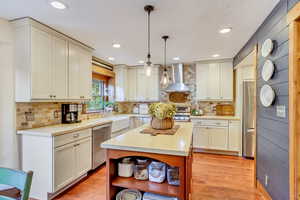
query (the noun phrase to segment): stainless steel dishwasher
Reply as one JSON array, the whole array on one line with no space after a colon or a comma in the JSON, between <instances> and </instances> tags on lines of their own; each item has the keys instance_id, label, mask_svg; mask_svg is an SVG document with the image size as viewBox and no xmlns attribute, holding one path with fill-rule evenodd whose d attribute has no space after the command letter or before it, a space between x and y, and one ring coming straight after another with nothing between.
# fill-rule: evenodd
<instances>
[{"instance_id":1,"label":"stainless steel dishwasher","mask_svg":"<svg viewBox=\"0 0 300 200\"><path fill-rule=\"evenodd\" d=\"M93 169L97 168L98 167L105 162L106 158L105 150L100 147L101 143L111 138L111 129L112 123L108 123L103 125L95 127L92 130L92 140L93 144L92 155L92 165Z\"/></svg>"}]
</instances>

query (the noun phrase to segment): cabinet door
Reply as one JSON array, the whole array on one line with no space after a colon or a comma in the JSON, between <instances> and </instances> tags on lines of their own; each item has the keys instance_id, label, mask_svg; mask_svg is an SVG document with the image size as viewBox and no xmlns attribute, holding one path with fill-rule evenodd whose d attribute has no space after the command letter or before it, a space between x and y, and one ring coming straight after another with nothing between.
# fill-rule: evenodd
<instances>
[{"instance_id":1,"label":"cabinet door","mask_svg":"<svg viewBox=\"0 0 300 200\"><path fill-rule=\"evenodd\" d=\"M124 66L119 66L114 69L115 73L115 97L116 101L126 101L127 93L127 68Z\"/></svg>"},{"instance_id":2,"label":"cabinet door","mask_svg":"<svg viewBox=\"0 0 300 200\"><path fill-rule=\"evenodd\" d=\"M54 190L57 191L71 182L75 179L76 179L75 174L76 167L75 158L75 150L74 143L72 143L59 147L55 148L54 153Z\"/></svg>"},{"instance_id":3,"label":"cabinet door","mask_svg":"<svg viewBox=\"0 0 300 200\"><path fill-rule=\"evenodd\" d=\"M207 128L203 127L194 127L193 132L193 147L196 148L203 148L208 149L209 147L209 132Z\"/></svg>"},{"instance_id":4,"label":"cabinet door","mask_svg":"<svg viewBox=\"0 0 300 200\"><path fill-rule=\"evenodd\" d=\"M228 146L228 150L233 151L240 151L240 144L241 138L240 140L241 133L239 121L230 121L229 124L229 133Z\"/></svg>"},{"instance_id":5,"label":"cabinet door","mask_svg":"<svg viewBox=\"0 0 300 200\"><path fill-rule=\"evenodd\" d=\"M213 128L209 128L209 145L210 149L221 150L227 150L228 148L228 128L224 127L215 127Z\"/></svg>"},{"instance_id":6,"label":"cabinet door","mask_svg":"<svg viewBox=\"0 0 300 200\"><path fill-rule=\"evenodd\" d=\"M145 101L147 97L146 98L147 94L147 87L148 83L147 79L148 79L145 73L144 68L138 68L137 71L137 100L140 101Z\"/></svg>"},{"instance_id":7,"label":"cabinet door","mask_svg":"<svg viewBox=\"0 0 300 200\"><path fill-rule=\"evenodd\" d=\"M50 99L51 91L51 86L52 82L51 77L51 65L52 55L51 57L52 52L51 51L52 47L51 40L51 35L45 32L35 28L31 26L31 64L32 68L31 83L31 99Z\"/></svg>"},{"instance_id":8,"label":"cabinet door","mask_svg":"<svg viewBox=\"0 0 300 200\"><path fill-rule=\"evenodd\" d=\"M149 101L158 101L159 99L159 90L160 92L159 85L159 68L155 66L154 66L152 70L151 76L149 77L145 77L147 78L146 95L146 100Z\"/></svg>"},{"instance_id":9,"label":"cabinet door","mask_svg":"<svg viewBox=\"0 0 300 200\"><path fill-rule=\"evenodd\" d=\"M76 45L72 43L69 43L69 98L72 99L80 99L80 57L79 47Z\"/></svg>"},{"instance_id":10,"label":"cabinet door","mask_svg":"<svg viewBox=\"0 0 300 200\"><path fill-rule=\"evenodd\" d=\"M69 98L72 99L91 99L92 75L91 54L78 45L71 43L69 43Z\"/></svg>"},{"instance_id":11,"label":"cabinet door","mask_svg":"<svg viewBox=\"0 0 300 200\"><path fill-rule=\"evenodd\" d=\"M79 68L80 74L79 78L80 85L79 94L80 98L85 99L91 99L92 83L92 58L91 53L83 49L80 49L80 64Z\"/></svg>"},{"instance_id":12,"label":"cabinet door","mask_svg":"<svg viewBox=\"0 0 300 200\"><path fill-rule=\"evenodd\" d=\"M53 36L52 39L53 48L52 49L52 92L51 94L57 99L67 99L68 95L68 89L67 85L68 85L67 79L68 75L68 54L67 41L64 39L57 37Z\"/></svg>"},{"instance_id":13,"label":"cabinet door","mask_svg":"<svg viewBox=\"0 0 300 200\"><path fill-rule=\"evenodd\" d=\"M232 101L233 99L233 68L232 63L228 62L224 63L221 63L220 66L220 99L223 100L228 100Z\"/></svg>"},{"instance_id":14,"label":"cabinet door","mask_svg":"<svg viewBox=\"0 0 300 200\"><path fill-rule=\"evenodd\" d=\"M197 64L196 69L196 81L197 99L200 100L205 100L209 99L208 93L209 87L208 79L209 77L209 65L207 64Z\"/></svg>"},{"instance_id":15,"label":"cabinet door","mask_svg":"<svg viewBox=\"0 0 300 200\"><path fill-rule=\"evenodd\" d=\"M208 82L207 89L208 87L208 95L209 99L218 100L220 97L220 78L219 80L220 74L220 70L219 63L210 63L209 65Z\"/></svg>"},{"instance_id":16,"label":"cabinet door","mask_svg":"<svg viewBox=\"0 0 300 200\"><path fill-rule=\"evenodd\" d=\"M128 82L127 80L128 86L128 93L127 97L128 101L136 101L137 99L137 69L135 68L129 68L127 73L128 77L127 76Z\"/></svg>"},{"instance_id":17,"label":"cabinet door","mask_svg":"<svg viewBox=\"0 0 300 200\"><path fill-rule=\"evenodd\" d=\"M76 145L75 151L76 159L76 177L78 177L88 172L92 167L92 146L91 137L84 139L77 142Z\"/></svg>"}]
</instances>

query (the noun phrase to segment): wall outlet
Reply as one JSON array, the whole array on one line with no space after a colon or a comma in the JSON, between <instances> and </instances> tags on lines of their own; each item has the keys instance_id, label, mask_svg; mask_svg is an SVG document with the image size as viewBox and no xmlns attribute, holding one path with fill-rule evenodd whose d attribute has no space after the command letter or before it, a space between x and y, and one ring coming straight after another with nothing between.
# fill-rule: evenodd
<instances>
[{"instance_id":1,"label":"wall outlet","mask_svg":"<svg viewBox=\"0 0 300 200\"><path fill-rule=\"evenodd\" d=\"M60 112L56 110L53 112L53 116L55 119L59 118L59 114L57 113Z\"/></svg>"},{"instance_id":2,"label":"wall outlet","mask_svg":"<svg viewBox=\"0 0 300 200\"><path fill-rule=\"evenodd\" d=\"M269 181L269 177L266 173L265 178L265 186L268 186Z\"/></svg>"},{"instance_id":3,"label":"wall outlet","mask_svg":"<svg viewBox=\"0 0 300 200\"><path fill-rule=\"evenodd\" d=\"M35 117L34 118L34 113L30 111L29 112L25 112L25 118L27 122L30 121L34 121Z\"/></svg>"},{"instance_id":4,"label":"wall outlet","mask_svg":"<svg viewBox=\"0 0 300 200\"><path fill-rule=\"evenodd\" d=\"M276 113L277 117L286 118L286 106L284 105L278 105L276 108Z\"/></svg>"}]
</instances>

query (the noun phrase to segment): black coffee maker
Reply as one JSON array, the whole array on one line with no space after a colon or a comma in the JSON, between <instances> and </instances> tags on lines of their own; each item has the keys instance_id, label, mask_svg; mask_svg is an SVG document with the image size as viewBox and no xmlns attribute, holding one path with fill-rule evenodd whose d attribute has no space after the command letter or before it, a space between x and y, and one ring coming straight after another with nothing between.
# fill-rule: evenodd
<instances>
[{"instance_id":1,"label":"black coffee maker","mask_svg":"<svg viewBox=\"0 0 300 200\"><path fill-rule=\"evenodd\" d=\"M77 104L62 104L62 122L63 124L78 123L82 121L78 120L79 110L79 105Z\"/></svg>"}]
</instances>

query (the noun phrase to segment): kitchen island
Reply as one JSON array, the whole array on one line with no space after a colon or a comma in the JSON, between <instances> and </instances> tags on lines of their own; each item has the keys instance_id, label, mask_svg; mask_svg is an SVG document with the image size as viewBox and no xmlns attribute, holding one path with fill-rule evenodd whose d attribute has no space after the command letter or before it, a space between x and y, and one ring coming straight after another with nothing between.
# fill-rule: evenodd
<instances>
[{"instance_id":1,"label":"kitchen island","mask_svg":"<svg viewBox=\"0 0 300 200\"><path fill-rule=\"evenodd\" d=\"M107 195L106 200L113 200L118 192L122 189L126 188L139 190L143 192L149 192L167 196L176 197L180 200L189 200L191 192L192 155L192 129L193 131L192 123L188 122L179 122L175 124L181 126L174 135L159 135L155 136L140 133L140 131L150 125L145 125L139 128L130 131L117 137L104 142L101 146L106 149L107 153L106 163L107 189ZM118 162L124 157L143 157L163 162L171 166L179 168L179 176L180 184L179 186L169 185L166 181L162 183L156 183L148 181L143 181L137 180L132 177L128 178L118 177Z\"/></svg>"}]
</instances>

